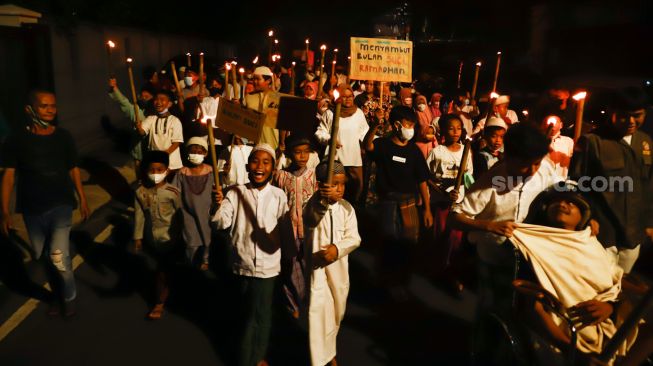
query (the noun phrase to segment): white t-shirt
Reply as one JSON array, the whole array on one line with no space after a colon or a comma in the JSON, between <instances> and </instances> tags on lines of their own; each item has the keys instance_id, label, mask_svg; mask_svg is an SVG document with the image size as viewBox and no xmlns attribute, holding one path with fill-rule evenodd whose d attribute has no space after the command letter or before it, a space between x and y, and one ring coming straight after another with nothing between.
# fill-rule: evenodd
<instances>
[{"instance_id":1,"label":"white t-shirt","mask_svg":"<svg viewBox=\"0 0 653 366\"><path fill-rule=\"evenodd\" d=\"M547 158L553 164L556 174L562 177L567 177L571 159L574 148L574 141L570 137L558 135L551 140L549 155L548 153Z\"/></svg>"},{"instance_id":2,"label":"white t-shirt","mask_svg":"<svg viewBox=\"0 0 653 366\"><path fill-rule=\"evenodd\" d=\"M349 117L340 117L339 121L338 140L342 146L337 150L336 157L344 166L362 166L361 146L360 144L369 130L369 126L362 111L358 108L355 113ZM333 118L333 114L328 111L323 114L319 125L315 135L323 145L327 145L331 137L330 132ZM326 152L328 154L328 147Z\"/></svg>"},{"instance_id":3,"label":"white t-shirt","mask_svg":"<svg viewBox=\"0 0 653 366\"><path fill-rule=\"evenodd\" d=\"M154 115L146 118L142 123L142 127L148 137L149 142L148 146L150 150L166 151L175 142L184 143L181 121L176 116L170 115L162 118ZM183 167L179 147L169 155L169 169L174 170L179 169Z\"/></svg>"},{"instance_id":4,"label":"white t-shirt","mask_svg":"<svg viewBox=\"0 0 653 366\"><path fill-rule=\"evenodd\" d=\"M462 144L458 151L454 152L450 150L444 145L438 145L430 151L426 161L430 171L437 181L445 179L456 179L460 166L464 150ZM468 156L465 172L473 175L472 154L471 156L471 152Z\"/></svg>"}]
</instances>

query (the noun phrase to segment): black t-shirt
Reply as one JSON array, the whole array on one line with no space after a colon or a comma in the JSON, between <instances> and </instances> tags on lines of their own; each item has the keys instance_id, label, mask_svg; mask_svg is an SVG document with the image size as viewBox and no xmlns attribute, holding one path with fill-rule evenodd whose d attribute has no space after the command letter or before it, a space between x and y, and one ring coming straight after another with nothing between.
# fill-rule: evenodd
<instances>
[{"instance_id":1,"label":"black t-shirt","mask_svg":"<svg viewBox=\"0 0 653 366\"><path fill-rule=\"evenodd\" d=\"M426 181L429 176L429 172L425 159L417 146L413 143L409 143L405 146L399 146L392 142L391 138L377 138L374 142L373 158L376 163L376 187L378 194L382 197L390 193L402 193L407 194L416 193L418 184Z\"/></svg>"},{"instance_id":2,"label":"black t-shirt","mask_svg":"<svg viewBox=\"0 0 653 366\"><path fill-rule=\"evenodd\" d=\"M69 132L57 127L51 135L37 135L27 131L20 131L9 137L4 144L0 158L2 167L16 168L17 211L26 214L40 214L60 205L69 205L76 208L74 185L68 171L77 165L77 153L74 141Z\"/></svg>"}]
</instances>

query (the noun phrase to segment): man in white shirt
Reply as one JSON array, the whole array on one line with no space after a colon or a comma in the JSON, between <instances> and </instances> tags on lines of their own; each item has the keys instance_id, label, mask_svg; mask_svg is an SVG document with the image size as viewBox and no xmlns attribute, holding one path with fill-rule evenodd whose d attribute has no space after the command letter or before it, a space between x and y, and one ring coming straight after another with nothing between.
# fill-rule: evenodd
<instances>
[{"instance_id":1,"label":"man in white shirt","mask_svg":"<svg viewBox=\"0 0 653 366\"><path fill-rule=\"evenodd\" d=\"M563 126L562 120L557 116L548 116L543 121L542 126L548 130L550 122L553 125L549 134L551 141L549 149L549 153L546 158L553 164L556 175L564 178L568 176L569 168L574 148L574 141L570 137L561 135L561 130Z\"/></svg>"},{"instance_id":2,"label":"man in white shirt","mask_svg":"<svg viewBox=\"0 0 653 366\"><path fill-rule=\"evenodd\" d=\"M172 97L169 92L161 90L156 93L154 100L154 107L157 114L148 117L137 126L138 132L143 136L147 136L148 140L148 149L167 152L169 156L169 169L173 171L183 167L179 146L184 141L181 121L176 117L170 114L168 110L172 105Z\"/></svg>"},{"instance_id":3,"label":"man in white shirt","mask_svg":"<svg viewBox=\"0 0 653 366\"><path fill-rule=\"evenodd\" d=\"M536 196L562 179L555 176L551 164L543 160L548 151L549 140L538 130L528 125L516 125L507 131L504 145L505 159L494 166L491 174L484 174L474 184L466 194L461 204L454 206L450 220L453 227L462 230L469 231L469 240L477 246L479 261L479 274L481 278L481 308L491 308L501 313L509 310L512 290L510 286L514 270L514 257L512 245L507 244L506 238L510 238L515 227L526 218L530 205Z\"/></svg>"}]
</instances>

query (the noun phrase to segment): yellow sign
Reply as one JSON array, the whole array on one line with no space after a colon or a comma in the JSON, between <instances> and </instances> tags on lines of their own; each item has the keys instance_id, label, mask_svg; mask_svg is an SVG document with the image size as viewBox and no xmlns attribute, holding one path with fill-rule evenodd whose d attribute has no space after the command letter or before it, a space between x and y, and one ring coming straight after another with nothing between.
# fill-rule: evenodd
<instances>
[{"instance_id":1,"label":"yellow sign","mask_svg":"<svg viewBox=\"0 0 653 366\"><path fill-rule=\"evenodd\" d=\"M401 40L394 40L375 38L367 38L351 37L351 72L350 79L359 80L371 80L385 82L412 82L412 61L413 47L412 42Z\"/></svg>"},{"instance_id":2,"label":"yellow sign","mask_svg":"<svg viewBox=\"0 0 653 366\"><path fill-rule=\"evenodd\" d=\"M245 108L238 104L227 100L220 97L216 119L217 127L229 132L246 138L253 141L258 141L266 118L265 114L249 109Z\"/></svg>"}]
</instances>

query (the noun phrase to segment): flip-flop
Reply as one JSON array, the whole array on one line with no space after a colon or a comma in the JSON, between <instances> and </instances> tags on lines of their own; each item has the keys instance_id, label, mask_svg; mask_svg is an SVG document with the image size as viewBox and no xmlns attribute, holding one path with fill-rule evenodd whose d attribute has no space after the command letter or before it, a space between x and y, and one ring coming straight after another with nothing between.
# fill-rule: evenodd
<instances>
[{"instance_id":1,"label":"flip-flop","mask_svg":"<svg viewBox=\"0 0 653 366\"><path fill-rule=\"evenodd\" d=\"M147 314L148 319L153 320L157 320L161 318L164 311L164 305L162 304L158 304L154 306L154 308Z\"/></svg>"}]
</instances>

